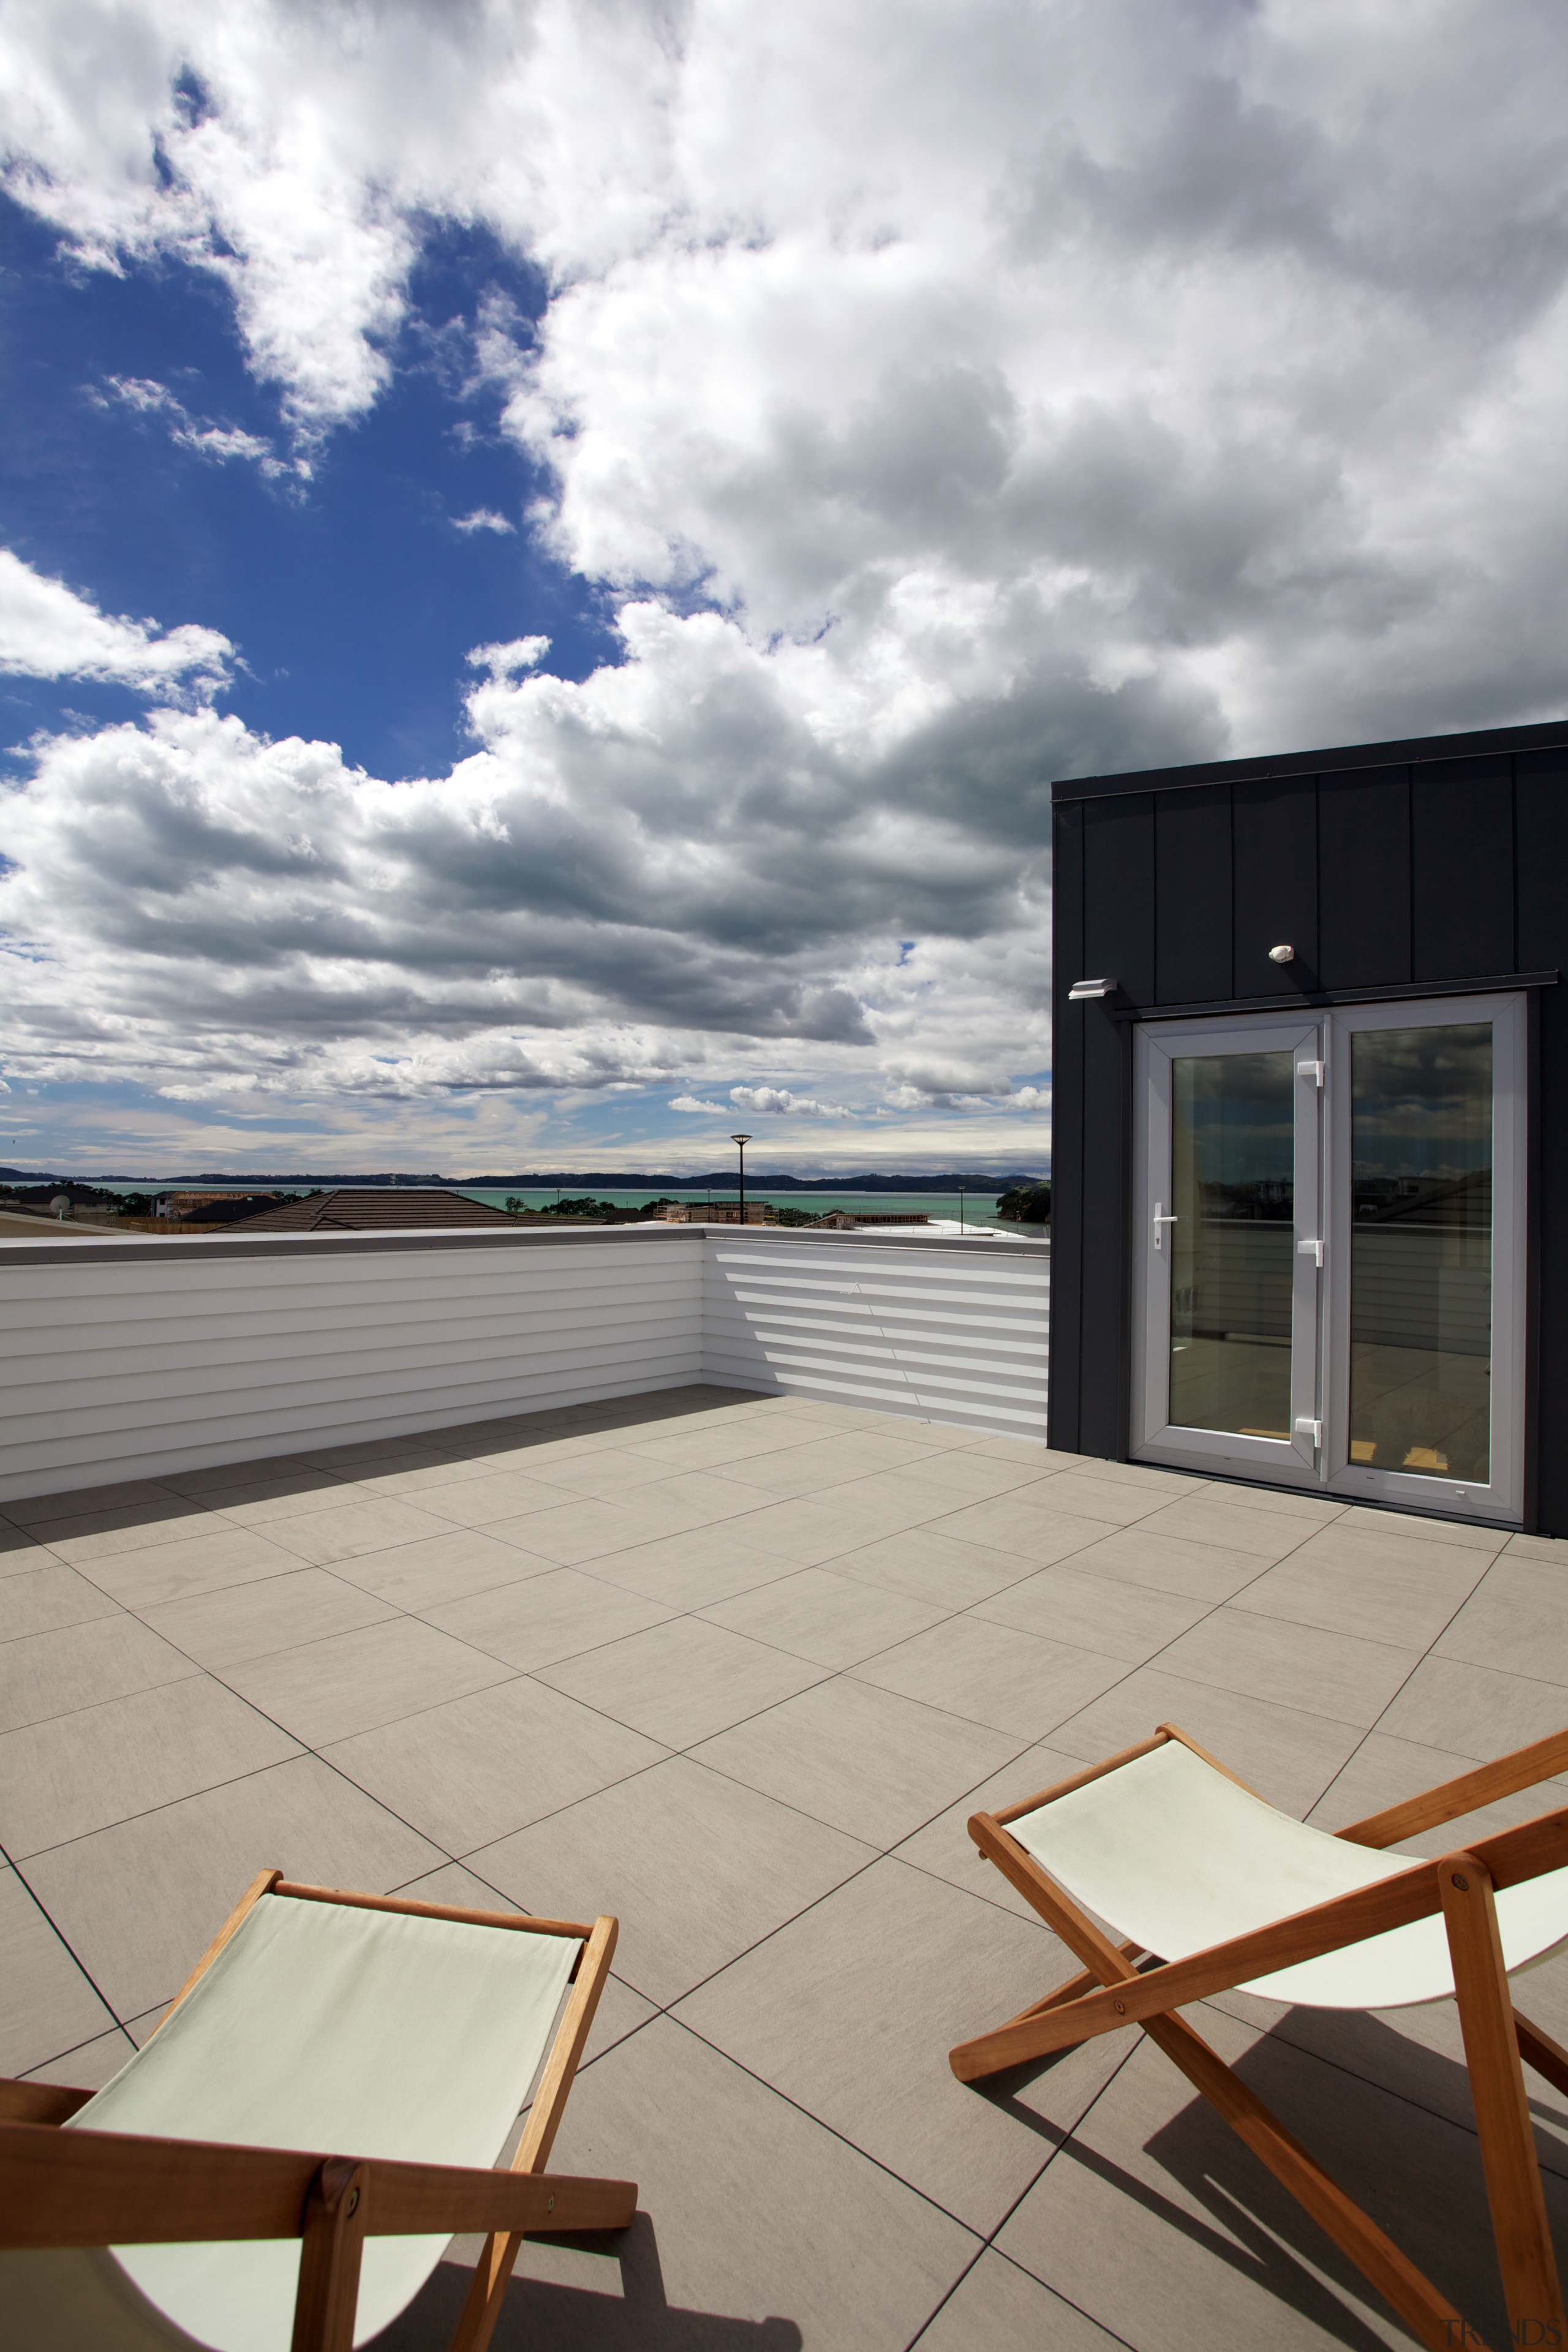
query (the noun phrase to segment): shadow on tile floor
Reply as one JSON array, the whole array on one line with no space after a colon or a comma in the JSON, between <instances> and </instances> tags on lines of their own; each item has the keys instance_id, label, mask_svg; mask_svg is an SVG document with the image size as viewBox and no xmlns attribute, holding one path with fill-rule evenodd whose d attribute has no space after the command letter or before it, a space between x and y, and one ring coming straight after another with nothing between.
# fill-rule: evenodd
<instances>
[{"instance_id":1,"label":"shadow on tile floor","mask_svg":"<svg viewBox=\"0 0 1568 2352\"><path fill-rule=\"evenodd\" d=\"M757 2321L669 2305L653 2219L640 2210L630 2228L617 2237L563 2236L532 2242L595 2254L617 2277L602 2293L556 2282L514 2276L491 2341L496 2352L802 2352L803 2332L791 2318L773 2315ZM444 2260L416 2301L395 2324L374 2340L379 2352L446 2352L468 2288L471 2272L463 2262Z\"/></svg>"}]
</instances>

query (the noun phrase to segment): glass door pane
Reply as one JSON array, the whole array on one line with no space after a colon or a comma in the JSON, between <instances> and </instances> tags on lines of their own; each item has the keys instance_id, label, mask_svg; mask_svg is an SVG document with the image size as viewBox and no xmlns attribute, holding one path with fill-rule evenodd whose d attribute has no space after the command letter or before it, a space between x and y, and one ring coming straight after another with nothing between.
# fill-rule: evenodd
<instances>
[{"instance_id":1,"label":"glass door pane","mask_svg":"<svg viewBox=\"0 0 1568 2352\"><path fill-rule=\"evenodd\" d=\"M1295 1055L1288 1051L1173 1055L1171 1062L1171 1222L1163 1226L1169 1255L1169 1420L1175 1426L1291 1442L1292 1296L1295 1264Z\"/></svg>"},{"instance_id":2,"label":"glass door pane","mask_svg":"<svg viewBox=\"0 0 1568 2352\"><path fill-rule=\"evenodd\" d=\"M1351 1160L1350 1464L1486 1485L1491 1475L1493 1024L1484 1022L1361 1030L1352 1039Z\"/></svg>"}]
</instances>

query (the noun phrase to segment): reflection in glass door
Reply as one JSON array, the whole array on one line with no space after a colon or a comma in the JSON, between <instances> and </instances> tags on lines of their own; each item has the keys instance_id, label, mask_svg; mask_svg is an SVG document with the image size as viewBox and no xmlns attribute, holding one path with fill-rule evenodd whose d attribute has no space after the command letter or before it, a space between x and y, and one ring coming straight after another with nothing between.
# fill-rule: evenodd
<instances>
[{"instance_id":1,"label":"reflection in glass door","mask_svg":"<svg viewBox=\"0 0 1568 2352\"><path fill-rule=\"evenodd\" d=\"M1516 1520L1522 1514L1525 1255L1525 998L1499 994L1328 1008L1298 1026L1264 1013L1139 1024L1131 1450L1144 1458L1462 1516Z\"/></svg>"},{"instance_id":2,"label":"reflection in glass door","mask_svg":"<svg viewBox=\"0 0 1568 2352\"><path fill-rule=\"evenodd\" d=\"M1474 1486L1489 1482L1490 1439L1493 1055L1490 1023L1363 1031L1352 1037L1351 1202L1352 1212L1350 1330L1349 1454L1352 1464L1440 1475Z\"/></svg>"},{"instance_id":3,"label":"reflection in glass door","mask_svg":"<svg viewBox=\"0 0 1568 2352\"><path fill-rule=\"evenodd\" d=\"M1139 1129L1142 1315L1134 1325L1136 1445L1163 1458L1223 1459L1234 1470L1268 1467L1281 1475L1311 1474L1321 1434L1317 1412L1320 1165L1318 1090L1321 1062L1317 1024L1243 1016L1190 1024L1147 1024L1137 1040L1143 1115Z\"/></svg>"},{"instance_id":4,"label":"reflection in glass door","mask_svg":"<svg viewBox=\"0 0 1568 2352\"><path fill-rule=\"evenodd\" d=\"M1294 1055L1276 1052L1174 1056L1171 1071L1172 1218L1166 1244L1170 1254L1170 1421L1175 1425L1290 1442L1290 1358L1294 1240Z\"/></svg>"}]
</instances>

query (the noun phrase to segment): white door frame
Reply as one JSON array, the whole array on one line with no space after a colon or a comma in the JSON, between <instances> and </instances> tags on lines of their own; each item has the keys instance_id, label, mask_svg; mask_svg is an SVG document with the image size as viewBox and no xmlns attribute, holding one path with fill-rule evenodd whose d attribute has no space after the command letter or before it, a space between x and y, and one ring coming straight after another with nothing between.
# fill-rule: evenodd
<instances>
[{"instance_id":1,"label":"white door frame","mask_svg":"<svg viewBox=\"0 0 1568 2352\"><path fill-rule=\"evenodd\" d=\"M1321 1486L1317 1327L1321 1283L1313 1247L1322 1237L1320 1217L1321 1161L1316 1109L1322 1052L1320 1017L1250 1013L1182 1022L1139 1024L1135 1043L1133 1317L1131 1450L1136 1458L1297 1485ZM1171 1187L1171 1065L1178 1056L1289 1051L1295 1060L1294 1237L1290 1398L1293 1436L1287 1441L1183 1427L1169 1421L1170 1314L1169 1244L1154 1223L1156 1205L1165 1206ZM1312 1115L1303 1116L1303 1093L1311 1096Z\"/></svg>"},{"instance_id":2,"label":"white door frame","mask_svg":"<svg viewBox=\"0 0 1568 2352\"><path fill-rule=\"evenodd\" d=\"M1525 1409L1528 1059L1527 997L1521 990L1369 1003L1295 1014L1269 1012L1139 1024L1135 1040L1131 1453L1135 1458L1458 1517L1517 1523L1522 1517ZM1490 1477L1484 1486L1428 1474L1366 1467L1349 1459L1352 1185L1352 1039L1357 1032L1484 1022L1493 1028L1493 1066ZM1291 1403L1294 1437L1289 1443L1178 1427L1168 1420L1170 1348L1169 1260L1153 1223L1156 1202L1166 1207L1171 1182L1171 1063L1179 1055L1291 1050L1298 1060ZM1321 1274L1310 1244L1323 1244Z\"/></svg>"}]
</instances>

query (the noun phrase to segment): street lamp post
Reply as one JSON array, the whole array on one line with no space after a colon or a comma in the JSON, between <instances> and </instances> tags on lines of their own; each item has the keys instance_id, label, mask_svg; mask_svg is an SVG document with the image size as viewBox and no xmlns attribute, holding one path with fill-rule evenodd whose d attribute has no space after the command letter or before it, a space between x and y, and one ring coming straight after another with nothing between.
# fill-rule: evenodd
<instances>
[{"instance_id":1,"label":"street lamp post","mask_svg":"<svg viewBox=\"0 0 1568 2352\"><path fill-rule=\"evenodd\" d=\"M745 1218L744 1170L744 1147L752 1139L749 1134L736 1133L731 1139L739 1146L740 1177L739 1221L743 1229Z\"/></svg>"}]
</instances>

